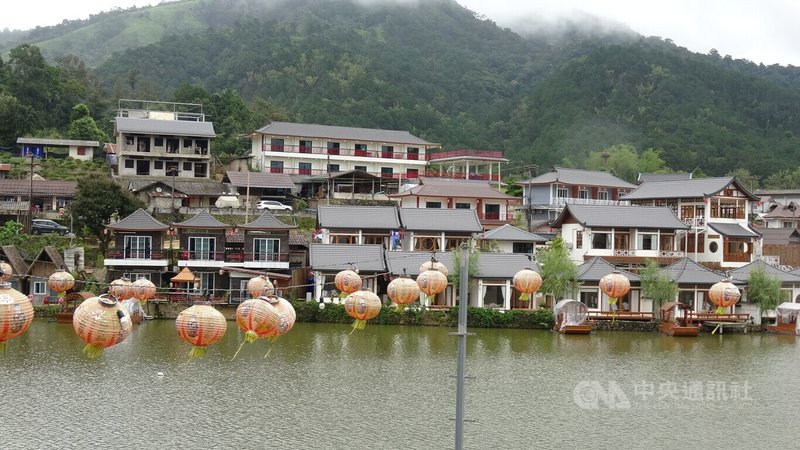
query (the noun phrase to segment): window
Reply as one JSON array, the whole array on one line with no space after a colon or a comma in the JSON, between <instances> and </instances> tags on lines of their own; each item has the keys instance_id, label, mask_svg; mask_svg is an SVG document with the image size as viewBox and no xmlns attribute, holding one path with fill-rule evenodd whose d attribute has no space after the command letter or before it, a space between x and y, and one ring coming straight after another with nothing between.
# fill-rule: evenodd
<instances>
[{"instance_id":1,"label":"window","mask_svg":"<svg viewBox=\"0 0 800 450\"><path fill-rule=\"evenodd\" d=\"M484 213L485 219L490 220L500 220L500 204L490 204L486 203L484 209Z\"/></svg>"},{"instance_id":2,"label":"window","mask_svg":"<svg viewBox=\"0 0 800 450\"><path fill-rule=\"evenodd\" d=\"M195 163L194 166L194 176L200 178L208 177L207 176L207 163Z\"/></svg>"},{"instance_id":3,"label":"window","mask_svg":"<svg viewBox=\"0 0 800 450\"><path fill-rule=\"evenodd\" d=\"M694 291L689 291L683 290L685 291L679 291L678 298L679 302L694 308Z\"/></svg>"},{"instance_id":4,"label":"window","mask_svg":"<svg viewBox=\"0 0 800 450\"><path fill-rule=\"evenodd\" d=\"M177 161L167 161L165 167L166 165L166 170L165 174L168 176L178 176L179 174L179 165Z\"/></svg>"},{"instance_id":5,"label":"window","mask_svg":"<svg viewBox=\"0 0 800 450\"><path fill-rule=\"evenodd\" d=\"M46 295L47 293L47 286L46 282L42 281L35 281L33 284L33 294L36 295Z\"/></svg>"},{"instance_id":6,"label":"window","mask_svg":"<svg viewBox=\"0 0 800 450\"><path fill-rule=\"evenodd\" d=\"M272 138L271 141L271 151L282 152L284 151L284 139L280 139Z\"/></svg>"},{"instance_id":7,"label":"window","mask_svg":"<svg viewBox=\"0 0 800 450\"><path fill-rule=\"evenodd\" d=\"M596 290L591 291L580 291L580 301L585 304L588 308L593 309L599 309L598 302L598 294Z\"/></svg>"},{"instance_id":8,"label":"window","mask_svg":"<svg viewBox=\"0 0 800 450\"><path fill-rule=\"evenodd\" d=\"M276 161L272 160L274 161L270 161L270 173L283 173L284 163L283 161Z\"/></svg>"},{"instance_id":9,"label":"window","mask_svg":"<svg viewBox=\"0 0 800 450\"><path fill-rule=\"evenodd\" d=\"M384 158L393 158L393 146L382 146L381 149L381 157Z\"/></svg>"},{"instance_id":10,"label":"window","mask_svg":"<svg viewBox=\"0 0 800 450\"><path fill-rule=\"evenodd\" d=\"M464 203L458 202L456 203L455 204L455 209L471 209L471 205L468 203Z\"/></svg>"},{"instance_id":11,"label":"window","mask_svg":"<svg viewBox=\"0 0 800 450\"><path fill-rule=\"evenodd\" d=\"M164 140L163 137L157 137L155 138L154 139L154 145L157 147L163 147Z\"/></svg>"},{"instance_id":12,"label":"window","mask_svg":"<svg viewBox=\"0 0 800 450\"><path fill-rule=\"evenodd\" d=\"M215 260L215 238L211 237L189 237L189 259L196 260Z\"/></svg>"},{"instance_id":13,"label":"window","mask_svg":"<svg viewBox=\"0 0 800 450\"><path fill-rule=\"evenodd\" d=\"M717 242L715 241L713 241L709 243L709 250L711 253L715 253L718 251L719 247Z\"/></svg>"},{"instance_id":14,"label":"window","mask_svg":"<svg viewBox=\"0 0 800 450\"><path fill-rule=\"evenodd\" d=\"M192 169L192 163L190 162L184 162L183 165L183 170L186 171L191 171Z\"/></svg>"},{"instance_id":15,"label":"window","mask_svg":"<svg viewBox=\"0 0 800 450\"><path fill-rule=\"evenodd\" d=\"M381 175L382 177L391 178L393 177L393 168L389 167L381 167Z\"/></svg>"},{"instance_id":16,"label":"window","mask_svg":"<svg viewBox=\"0 0 800 450\"><path fill-rule=\"evenodd\" d=\"M131 273L124 273L122 274L122 278L126 278L132 282L136 281L136 280L144 278L145 279L150 280L150 273L133 272Z\"/></svg>"},{"instance_id":17,"label":"window","mask_svg":"<svg viewBox=\"0 0 800 450\"><path fill-rule=\"evenodd\" d=\"M280 240L273 238L256 238L253 242L254 261L280 261Z\"/></svg>"},{"instance_id":18,"label":"window","mask_svg":"<svg viewBox=\"0 0 800 450\"><path fill-rule=\"evenodd\" d=\"M191 148L193 145L193 140L191 139L184 139L183 142L183 146L186 148Z\"/></svg>"},{"instance_id":19,"label":"window","mask_svg":"<svg viewBox=\"0 0 800 450\"><path fill-rule=\"evenodd\" d=\"M312 141L308 140L300 140L299 143L299 152L302 153L312 153Z\"/></svg>"},{"instance_id":20,"label":"window","mask_svg":"<svg viewBox=\"0 0 800 450\"><path fill-rule=\"evenodd\" d=\"M330 234L330 242L334 244L358 244L358 235L340 234Z\"/></svg>"},{"instance_id":21,"label":"window","mask_svg":"<svg viewBox=\"0 0 800 450\"><path fill-rule=\"evenodd\" d=\"M80 156L85 156L86 153L85 148L86 147L77 147L77 155Z\"/></svg>"},{"instance_id":22,"label":"window","mask_svg":"<svg viewBox=\"0 0 800 450\"><path fill-rule=\"evenodd\" d=\"M440 240L438 237L424 236L414 237L414 249L418 251L440 251Z\"/></svg>"},{"instance_id":23,"label":"window","mask_svg":"<svg viewBox=\"0 0 800 450\"><path fill-rule=\"evenodd\" d=\"M137 160L136 163L136 174L139 175L146 175L144 176L150 175L150 161L148 160Z\"/></svg>"},{"instance_id":24,"label":"window","mask_svg":"<svg viewBox=\"0 0 800 450\"><path fill-rule=\"evenodd\" d=\"M355 144L355 156L369 156L369 154L367 150L367 145L365 144Z\"/></svg>"},{"instance_id":25,"label":"window","mask_svg":"<svg viewBox=\"0 0 800 450\"><path fill-rule=\"evenodd\" d=\"M215 289L215 276L214 272L200 272L196 274L199 279L200 284L198 289L202 292L213 296L213 293Z\"/></svg>"},{"instance_id":26,"label":"window","mask_svg":"<svg viewBox=\"0 0 800 450\"><path fill-rule=\"evenodd\" d=\"M606 190L599 190L598 193L598 199L601 200L609 200L609 192Z\"/></svg>"},{"instance_id":27,"label":"window","mask_svg":"<svg viewBox=\"0 0 800 450\"><path fill-rule=\"evenodd\" d=\"M329 173L339 172L340 171L340 167L339 164L328 164L327 169Z\"/></svg>"},{"instance_id":28,"label":"window","mask_svg":"<svg viewBox=\"0 0 800 450\"><path fill-rule=\"evenodd\" d=\"M124 258L129 259L149 259L151 256L150 252L151 250L151 236L133 236L124 236Z\"/></svg>"},{"instance_id":29,"label":"window","mask_svg":"<svg viewBox=\"0 0 800 450\"><path fill-rule=\"evenodd\" d=\"M354 165L354 170L363 172L367 172L367 166L361 165L356 165L355 167Z\"/></svg>"},{"instance_id":30,"label":"window","mask_svg":"<svg viewBox=\"0 0 800 450\"><path fill-rule=\"evenodd\" d=\"M611 237L610 233L594 232L592 234L592 249L611 249Z\"/></svg>"},{"instance_id":31,"label":"window","mask_svg":"<svg viewBox=\"0 0 800 450\"><path fill-rule=\"evenodd\" d=\"M637 249L642 250L657 250L657 234L653 233L639 233L637 236Z\"/></svg>"},{"instance_id":32,"label":"window","mask_svg":"<svg viewBox=\"0 0 800 450\"><path fill-rule=\"evenodd\" d=\"M512 253L530 254L533 253L534 247L533 243L519 242L513 242L512 245Z\"/></svg>"},{"instance_id":33,"label":"window","mask_svg":"<svg viewBox=\"0 0 800 450\"><path fill-rule=\"evenodd\" d=\"M163 170L164 166L164 162L160 160L156 160L155 162L154 160L154 169L157 170Z\"/></svg>"},{"instance_id":34,"label":"window","mask_svg":"<svg viewBox=\"0 0 800 450\"><path fill-rule=\"evenodd\" d=\"M125 138L126 145L133 145L135 141L134 136L130 135L126 135Z\"/></svg>"},{"instance_id":35,"label":"window","mask_svg":"<svg viewBox=\"0 0 800 450\"><path fill-rule=\"evenodd\" d=\"M578 195L579 199L589 199L589 190L585 188L580 188L578 192Z\"/></svg>"},{"instance_id":36,"label":"window","mask_svg":"<svg viewBox=\"0 0 800 450\"><path fill-rule=\"evenodd\" d=\"M575 243L575 248L579 248L577 249L583 248L583 232L581 229L577 229L579 230L576 230Z\"/></svg>"},{"instance_id":37,"label":"window","mask_svg":"<svg viewBox=\"0 0 800 450\"><path fill-rule=\"evenodd\" d=\"M408 170L407 168L406 177L409 178L416 178L419 176L418 169L413 169L409 168Z\"/></svg>"},{"instance_id":38,"label":"window","mask_svg":"<svg viewBox=\"0 0 800 450\"><path fill-rule=\"evenodd\" d=\"M327 153L331 155L339 155L340 143L336 142L328 142L327 145Z\"/></svg>"},{"instance_id":39,"label":"window","mask_svg":"<svg viewBox=\"0 0 800 450\"><path fill-rule=\"evenodd\" d=\"M310 163L299 163L298 170L299 174L304 175L311 175L312 171L312 164Z\"/></svg>"},{"instance_id":40,"label":"window","mask_svg":"<svg viewBox=\"0 0 800 450\"><path fill-rule=\"evenodd\" d=\"M569 194L568 189L564 186L560 186L558 187L557 188L557 198L568 198Z\"/></svg>"},{"instance_id":41,"label":"window","mask_svg":"<svg viewBox=\"0 0 800 450\"><path fill-rule=\"evenodd\" d=\"M410 160L418 160L419 158L419 148L413 147L408 147L407 150L407 159Z\"/></svg>"},{"instance_id":42,"label":"window","mask_svg":"<svg viewBox=\"0 0 800 450\"><path fill-rule=\"evenodd\" d=\"M442 203L440 202L436 202L426 201L426 208L440 208L442 207Z\"/></svg>"},{"instance_id":43,"label":"window","mask_svg":"<svg viewBox=\"0 0 800 450\"><path fill-rule=\"evenodd\" d=\"M130 159L126 159L124 162L124 167L127 169L132 169L135 167L135 163L134 160Z\"/></svg>"}]
</instances>

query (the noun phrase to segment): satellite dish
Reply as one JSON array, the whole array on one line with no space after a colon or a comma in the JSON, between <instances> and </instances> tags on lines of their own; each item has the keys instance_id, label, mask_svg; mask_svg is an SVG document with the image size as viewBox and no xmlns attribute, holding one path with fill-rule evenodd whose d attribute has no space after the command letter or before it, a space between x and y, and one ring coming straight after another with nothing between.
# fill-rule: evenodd
<instances>
[{"instance_id":1,"label":"satellite dish","mask_svg":"<svg viewBox=\"0 0 800 450\"><path fill-rule=\"evenodd\" d=\"M156 189L156 193L157 192L161 193L162 192L162 188L161 187L157 187Z\"/></svg>"}]
</instances>

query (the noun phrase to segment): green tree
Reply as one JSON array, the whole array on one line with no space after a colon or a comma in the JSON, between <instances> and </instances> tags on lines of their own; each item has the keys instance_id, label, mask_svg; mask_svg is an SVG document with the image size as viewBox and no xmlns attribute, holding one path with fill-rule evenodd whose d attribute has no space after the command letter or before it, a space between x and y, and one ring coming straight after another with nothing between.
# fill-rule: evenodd
<instances>
[{"instance_id":1,"label":"green tree","mask_svg":"<svg viewBox=\"0 0 800 450\"><path fill-rule=\"evenodd\" d=\"M678 292L678 286L676 282L661 272L660 267L655 260L649 259L646 263L645 267L639 272L643 298L652 300L653 304L653 311L657 310L661 305L667 302L674 301Z\"/></svg>"},{"instance_id":2,"label":"green tree","mask_svg":"<svg viewBox=\"0 0 800 450\"><path fill-rule=\"evenodd\" d=\"M763 312L775 309L782 301L781 286L781 282L779 278L770 276L764 272L762 268L756 268L750 272L747 288L747 297L748 301L759 304L759 312L763 317Z\"/></svg>"},{"instance_id":3,"label":"green tree","mask_svg":"<svg viewBox=\"0 0 800 450\"><path fill-rule=\"evenodd\" d=\"M95 121L90 115L89 108L83 104L78 104L73 107L71 122L69 128L68 135L70 139L81 140L95 140L103 143L109 141L104 131L100 130Z\"/></svg>"},{"instance_id":4,"label":"green tree","mask_svg":"<svg viewBox=\"0 0 800 450\"><path fill-rule=\"evenodd\" d=\"M564 241L559 235L553 241L549 248L541 251L537 254L537 262L541 268L540 274L543 280L540 292L552 294L556 300L562 299L579 285L577 278L577 266L570 258Z\"/></svg>"},{"instance_id":5,"label":"green tree","mask_svg":"<svg viewBox=\"0 0 800 450\"><path fill-rule=\"evenodd\" d=\"M129 193L123 190L121 186L109 178L86 177L77 182L75 201L70 204L68 213L72 216L75 224L80 224L90 234L98 239L101 254L105 254L111 240L111 233L103 233L112 215L116 214L120 217L124 217L145 206Z\"/></svg>"},{"instance_id":6,"label":"green tree","mask_svg":"<svg viewBox=\"0 0 800 450\"><path fill-rule=\"evenodd\" d=\"M9 220L4 223L2 227L0 227L0 245L19 245L26 240L26 237L22 235L23 224L12 220Z\"/></svg>"}]
</instances>

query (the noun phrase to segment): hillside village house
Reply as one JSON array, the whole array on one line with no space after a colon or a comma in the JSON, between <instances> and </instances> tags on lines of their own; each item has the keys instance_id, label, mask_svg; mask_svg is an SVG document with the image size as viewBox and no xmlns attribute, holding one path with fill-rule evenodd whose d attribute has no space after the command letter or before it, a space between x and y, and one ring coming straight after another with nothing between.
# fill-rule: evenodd
<instances>
[{"instance_id":1,"label":"hillside village house","mask_svg":"<svg viewBox=\"0 0 800 450\"><path fill-rule=\"evenodd\" d=\"M65 209L75 198L77 182L61 180L45 180L36 175L31 179L0 179L0 218L18 220L18 216L27 214L30 197L33 193L33 201L32 212L38 218L58 219L62 217Z\"/></svg>"},{"instance_id":2,"label":"hillside village house","mask_svg":"<svg viewBox=\"0 0 800 450\"><path fill-rule=\"evenodd\" d=\"M98 141L84 140L56 139L25 137L21 137L17 139L17 143L23 146L22 156L33 155L40 157L47 158L47 148L67 148L67 156L73 159L85 161L91 161L100 145Z\"/></svg>"},{"instance_id":3,"label":"hillside village house","mask_svg":"<svg viewBox=\"0 0 800 450\"><path fill-rule=\"evenodd\" d=\"M791 204L800 205L800 189L759 189L754 192L755 196L759 197L759 201L751 202L750 207L750 211L752 215L759 217L763 214L768 213L781 206L785 207Z\"/></svg>"},{"instance_id":4,"label":"hillside village house","mask_svg":"<svg viewBox=\"0 0 800 450\"><path fill-rule=\"evenodd\" d=\"M393 206L330 206L320 205L317 209L317 226L316 239L323 244L375 244L380 245L386 250L399 250L402 229L397 208Z\"/></svg>"},{"instance_id":5,"label":"hillside village house","mask_svg":"<svg viewBox=\"0 0 800 450\"><path fill-rule=\"evenodd\" d=\"M792 268L800 266L800 231L795 228L766 228L760 227L755 230L762 235L762 254L761 259L774 266L780 266L786 270L792 270Z\"/></svg>"},{"instance_id":6,"label":"hillside village house","mask_svg":"<svg viewBox=\"0 0 800 450\"><path fill-rule=\"evenodd\" d=\"M463 244L473 245L473 239L484 230L479 220L476 211L472 209L455 209L451 210L423 208L399 208L400 220L403 227L400 248L405 251L442 252L455 250Z\"/></svg>"},{"instance_id":7,"label":"hillside village house","mask_svg":"<svg viewBox=\"0 0 800 450\"><path fill-rule=\"evenodd\" d=\"M371 291L380 296L384 296L389 282L386 272L385 251L383 246L378 244L311 244L309 248L309 260L314 279L313 298L317 301L338 303L340 300L334 284L334 279L337 273L343 270L357 270L362 279L362 289Z\"/></svg>"},{"instance_id":8,"label":"hillside village house","mask_svg":"<svg viewBox=\"0 0 800 450\"><path fill-rule=\"evenodd\" d=\"M683 222L691 227L681 239L677 247L696 262L710 264L722 268L733 268L745 265L761 254L761 237L749 225L750 203L760 200L751 193L734 177L720 177L690 180L646 182L621 198L634 205L643 206L665 206L670 208Z\"/></svg>"},{"instance_id":9,"label":"hillside village house","mask_svg":"<svg viewBox=\"0 0 800 450\"><path fill-rule=\"evenodd\" d=\"M516 183L523 187L523 194L522 203L532 223L550 222L556 218L566 204L600 205L611 205L628 204L620 198L625 194L633 190L636 186L612 175L607 172L556 167L551 171L537 176L529 180Z\"/></svg>"},{"instance_id":10,"label":"hillside village house","mask_svg":"<svg viewBox=\"0 0 800 450\"><path fill-rule=\"evenodd\" d=\"M170 250L164 248L164 242L170 227L154 218L143 209L139 209L127 217L106 226L107 230L114 233L114 248L108 251L104 260L104 265L108 271L108 279L128 278L132 281L141 278L146 278L158 286L161 279L161 274L167 270L172 255Z\"/></svg>"},{"instance_id":11,"label":"hillside village house","mask_svg":"<svg viewBox=\"0 0 800 450\"><path fill-rule=\"evenodd\" d=\"M782 228L795 229L800 228L800 206L800 202L791 201L787 204L773 204L771 210L765 213L759 213L758 215L761 219L765 228Z\"/></svg>"},{"instance_id":12,"label":"hillside village house","mask_svg":"<svg viewBox=\"0 0 800 450\"><path fill-rule=\"evenodd\" d=\"M575 298L586 305L590 311L639 312L652 312L652 301L641 298L640 279L638 275L618 268L599 256L595 256L578 266L577 271L577 278L580 283L577 294ZM609 302L609 297L600 288L600 280L617 269L622 274L630 281L631 287L627 294L619 299L613 307Z\"/></svg>"},{"instance_id":13,"label":"hillside village house","mask_svg":"<svg viewBox=\"0 0 800 450\"><path fill-rule=\"evenodd\" d=\"M510 224L504 225L484 232L479 238L479 246L485 251L496 251L502 253L512 253L533 254L538 247L547 245L548 238L522 230Z\"/></svg>"}]
</instances>

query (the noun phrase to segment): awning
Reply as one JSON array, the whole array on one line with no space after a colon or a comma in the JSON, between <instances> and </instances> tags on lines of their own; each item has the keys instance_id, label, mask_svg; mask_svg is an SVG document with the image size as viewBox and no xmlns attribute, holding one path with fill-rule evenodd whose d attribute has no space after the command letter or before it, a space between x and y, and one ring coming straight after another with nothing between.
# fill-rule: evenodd
<instances>
[{"instance_id":1,"label":"awning","mask_svg":"<svg viewBox=\"0 0 800 450\"><path fill-rule=\"evenodd\" d=\"M227 207L234 208L240 208L241 204L237 196L221 196L215 201L215 206L219 208L223 208Z\"/></svg>"},{"instance_id":2,"label":"awning","mask_svg":"<svg viewBox=\"0 0 800 450\"><path fill-rule=\"evenodd\" d=\"M172 277L170 281L174 283L192 283L198 281L198 278L190 271L188 267L184 267L175 277Z\"/></svg>"},{"instance_id":3,"label":"awning","mask_svg":"<svg viewBox=\"0 0 800 450\"><path fill-rule=\"evenodd\" d=\"M757 238L761 235L753 231L738 224L718 223L709 223L709 226L714 230L722 235L727 237L744 238Z\"/></svg>"}]
</instances>

